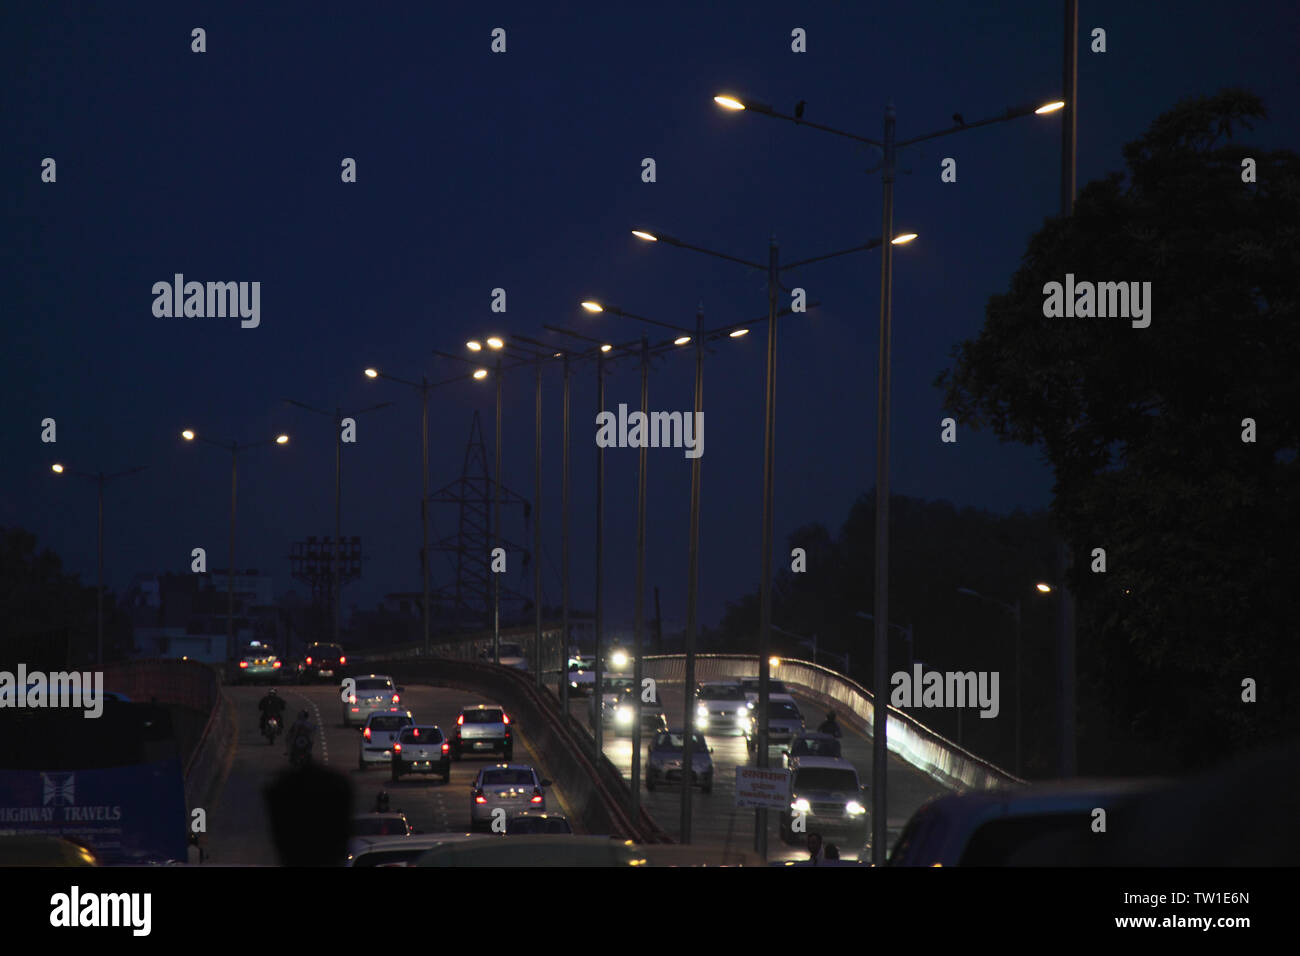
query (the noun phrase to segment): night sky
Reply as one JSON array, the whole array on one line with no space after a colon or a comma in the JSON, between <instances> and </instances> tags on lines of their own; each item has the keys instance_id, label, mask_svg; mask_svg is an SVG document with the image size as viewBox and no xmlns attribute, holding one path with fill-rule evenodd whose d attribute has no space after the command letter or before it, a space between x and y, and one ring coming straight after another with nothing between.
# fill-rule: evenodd
<instances>
[{"instance_id":1,"label":"night sky","mask_svg":"<svg viewBox=\"0 0 1300 956\"><path fill-rule=\"evenodd\" d=\"M370 608L389 591L418 591L419 399L415 391L362 377L368 364L405 378L447 379L469 369L430 350L465 354L464 341L496 332L556 341L544 322L621 342L663 331L577 308L589 296L665 321L690 325L701 302L709 328L766 315L765 277L742 267L630 236L637 225L760 262L774 233L788 262L854 246L880 234L878 157L838 137L713 104L714 93L736 91L789 113L803 99L808 119L880 139L885 103L894 102L903 139L1061 93L1062 3L771 3L714 4L299 4L226 11L189 3L106 5L8 2L0 14L4 206L0 418L0 525L28 527L89 584L95 575L95 486L49 472L54 460L81 471L149 469L107 488L106 583L120 591L137 572L186 571L192 547L207 547L209 568L226 567L230 455L179 439L180 428L247 443L288 430L293 441L241 455L236 566L272 572L277 594L305 588L289 577L290 542L333 532L334 440L329 422L282 400L353 410L390 400L394 407L358 418L359 443L344 446L344 534L361 536L369 561L343 603ZM986 297L1005 288L1029 237L1058 209L1061 114L965 132L904 152L896 193L895 228L921 237L895 252L893 492L1003 511L1047 507L1052 478L1036 452L962 429L957 446L940 444L941 394L932 384L955 343L979 333ZM1262 146L1294 145L1297 16L1293 4L1082 2L1080 8L1078 185L1122 168L1121 148L1181 99L1239 85L1262 95L1272 116L1253 136ZM823 306L779 324L775 540L812 521L838 531L854 499L873 486L880 254L869 251L785 274ZM765 326L719 343L705 365L701 618L706 625L758 582ZM690 463L679 450L651 449L647 587L660 586L668 627L684 619ZM573 384L573 604L592 606L595 369L580 366ZM632 622L637 450L607 454L607 608L611 629ZM188 280L261 282L261 326L245 330L235 318L155 318L151 287L180 271ZM435 391L431 405L431 487L458 477L473 410L481 411L491 458L492 383L467 381ZM542 498L546 601L559 603L560 379L558 366L545 377ZM533 382L531 369L505 379L504 483L533 498ZM651 409L690 409L694 362L688 349L660 360L650 375ZM609 379L608 406L639 403L638 371L626 360ZM432 537L455 531L454 508L433 506ZM434 583L452 583L448 557L434 555ZM958 183L940 182L940 160L958 159ZM1089 33L1106 28L1108 53L1089 53ZM42 444L40 421L57 419L57 445ZM342 158L357 159L357 183L340 182ZM191 28L207 30L207 53L191 53ZM789 51L794 27L807 30L808 53ZM507 314L490 311L493 288L507 289ZM40 182L43 158L57 160L57 183ZM642 158L656 159L658 182L641 182ZM507 53L492 54L490 32L507 30ZM517 511L505 532L524 543ZM532 590L514 563L510 583Z\"/></svg>"}]
</instances>

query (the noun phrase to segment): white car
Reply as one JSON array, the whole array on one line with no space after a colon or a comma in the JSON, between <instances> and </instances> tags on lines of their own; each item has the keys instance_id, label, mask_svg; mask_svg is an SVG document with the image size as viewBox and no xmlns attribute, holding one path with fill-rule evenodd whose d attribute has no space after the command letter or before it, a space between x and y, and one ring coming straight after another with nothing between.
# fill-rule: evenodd
<instances>
[{"instance_id":1,"label":"white car","mask_svg":"<svg viewBox=\"0 0 1300 956\"><path fill-rule=\"evenodd\" d=\"M744 734L749 722L748 698L739 682L713 681L699 684L696 694L696 704L695 729L705 732L718 732L726 734Z\"/></svg>"},{"instance_id":2,"label":"white car","mask_svg":"<svg viewBox=\"0 0 1300 956\"><path fill-rule=\"evenodd\" d=\"M868 797L866 788L861 785L856 769L849 761L840 758L805 756L799 758L791 777L791 808L781 816L782 839L789 843L799 842L799 833L820 833L826 841L831 836L846 840L855 851L863 847L868 838ZM803 815L803 824L799 832L792 829L794 814Z\"/></svg>"},{"instance_id":3,"label":"white car","mask_svg":"<svg viewBox=\"0 0 1300 956\"><path fill-rule=\"evenodd\" d=\"M691 786L699 785L704 794L710 794L713 788L714 770L711 751L704 737L698 733L692 733L692 770L688 775L683 771L685 734L679 730L671 732L661 732L654 737L650 746L645 775L646 790L652 791L662 784L683 784L684 779L688 779Z\"/></svg>"},{"instance_id":4,"label":"white car","mask_svg":"<svg viewBox=\"0 0 1300 956\"><path fill-rule=\"evenodd\" d=\"M342 704L342 722L344 726L363 726L371 713L401 713L399 690L390 676L370 674L355 677L355 689Z\"/></svg>"},{"instance_id":5,"label":"white car","mask_svg":"<svg viewBox=\"0 0 1300 956\"><path fill-rule=\"evenodd\" d=\"M541 779L529 764L498 764L481 768L473 784L471 792L471 830L491 830L495 810L503 810L504 814L498 814L503 823L518 811L531 810L546 812L545 788L551 786L551 781Z\"/></svg>"},{"instance_id":6,"label":"white car","mask_svg":"<svg viewBox=\"0 0 1300 956\"><path fill-rule=\"evenodd\" d=\"M344 865L350 867L412 867L416 859L428 850L450 843L476 838L479 834L454 832L411 835L355 837L349 841L349 854Z\"/></svg>"},{"instance_id":7,"label":"white car","mask_svg":"<svg viewBox=\"0 0 1300 956\"><path fill-rule=\"evenodd\" d=\"M391 763L394 746L398 743L401 731L406 727L414 725L413 714L409 711L398 713L372 713L367 719L359 746L358 765L361 771L367 770L370 765L376 763Z\"/></svg>"}]
</instances>

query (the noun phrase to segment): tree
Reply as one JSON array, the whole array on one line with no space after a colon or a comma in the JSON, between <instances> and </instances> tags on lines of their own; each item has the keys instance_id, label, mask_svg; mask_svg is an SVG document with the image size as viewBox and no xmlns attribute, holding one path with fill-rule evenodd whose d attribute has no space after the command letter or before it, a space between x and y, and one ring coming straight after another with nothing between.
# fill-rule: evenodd
<instances>
[{"instance_id":1,"label":"tree","mask_svg":"<svg viewBox=\"0 0 1300 956\"><path fill-rule=\"evenodd\" d=\"M1300 424L1300 331L1296 325L1300 278L1300 162L1294 152L1243 145L1233 135L1267 114L1251 92L1229 90L1179 104L1124 150L1127 174L1113 173L1082 188L1072 217L1050 220L1032 239L1007 292L989 298L983 331L953 351L954 366L937 377L951 412L968 425L989 427L1003 440L1041 446L1055 473L1053 514L1076 556L1072 583L1078 593L1082 764L1106 759L1109 771L1176 769L1208 763L1244 746L1293 733L1298 724L1293 591L1300 574L1297 552ZM1045 283L1063 282L1069 272L1079 281L1150 281L1151 326L1137 329L1123 318L1044 318ZM1243 704L1241 682L1250 677L1259 683L1259 704ZM1258 183L1243 183L1242 164L1248 156L1257 163ZM1091 573L1093 548L1105 548L1106 573ZM1254 419L1257 439L1243 443L1243 419Z\"/></svg>"}]
</instances>

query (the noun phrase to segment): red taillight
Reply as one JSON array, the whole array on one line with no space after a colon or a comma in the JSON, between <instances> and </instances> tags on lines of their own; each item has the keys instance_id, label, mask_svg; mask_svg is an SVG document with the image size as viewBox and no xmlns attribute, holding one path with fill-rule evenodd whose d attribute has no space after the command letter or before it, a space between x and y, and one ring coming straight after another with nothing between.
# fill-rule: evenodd
<instances>
[{"instance_id":1,"label":"red taillight","mask_svg":"<svg viewBox=\"0 0 1300 956\"><path fill-rule=\"evenodd\" d=\"M281 667L281 661L278 660L273 663L273 668L277 668Z\"/></svg>"},{"instance_id":2,"label":"red taillight","mask_svg":"<svg viewBox=\"0 0 1300 956\"><path fill-rule=\"evenodd\" d=\"M355 694L350 694L348 699L348 703L355 704L357 699Z\"/></svg>"},{"instance_id":3,"label":"red taillight","mask_svg":"<svg viewBox=\"0 0 1300 956\"><path fill-rule=\"evenodd\" d=\"M363 735L366 740L371 740L371 728L368 726L363 729Z\"/></svg>"},{"instance_id":4,"label":"red taillight","mask_svg":"<svg viewBox=\"0 0 1300 956\"><path fill-rule=\"evenodd\" d=\"M248 667L248 663L247 661L243 661L241 660L238 665L242 668L246 668Z\"/></svg>"},{"instance_id":5,"label":"red taillight","mask_svg":"<svg viewBox=\"0 0 1300 956\"><path fill-rule=\"evenodd\" d=\"M402 748L400 742L395 742L392 749L394 753L400 753Z\"/></svg>"},{"instance_id":6,"label":"red taillight","mask_svg":"<svg viewBox=\"0 0 1300 956\"><path fill-rule=\"evenodd\" d=\"M342 665L346 663L346 658L344 657L340 657L339 661L340 665Z\"/></svg>"},{"instance_id":7,"label":"red taillight","mask_svg":"<svg viewBox=\"0 0 1300 956\"><path fill-rule=\"evenodd\" d=\"M458 716L457 721L457 725L463 725L464 721L464 717L463 714Z\"/></svg>"},{"instance_id":8,"label":"red taillight","mask_svg":"<svg viewBox=\"0 0 1300 956\"><path fill-rule=\"evenodd\" d=\"M400 695L394 694L392 697L392 703L399 703L400 699Z\"/></svg>"},{"instance_id":9,"label":"red taillight","mask_svg":"<svg viewBox=\"0 0 1300 956\"><path fill-rule=\"evenodd\" d=\"M502 717L502 721L504 725L508 725L510 722L509 716L503 713Z\"/></svg>"},{"instance_id":10,"label":"red taillight","mask_svg":"<svg viewBox=\"0 0 1300 956\"><path fill-rule=\"evenodd\" d=\"M449 753L449 743L444 742L441 749L443 753Z\"/></svg>"},{"instance_id":11,"label":"red taillight","mask_svg":"<svg viewBox=\"0 0 1300 956\"><path fill-rule=\"evenodd\" d=\"M487 802L485 797L482 792L482 790L476 789L473 795L476 804L484 804Z\"/></svg>"},{"instance_id":12,"label":"red taillight","mask_svg":"<svg viewBox=\"0 0 1300 956\"><path fill-rule=\"evenodd\" d=\"M535 788L534 795L531 799L531 803L538 804L542 803L543 797L541 790L539 788Z\"/></svg>"},{"instance_id":13,"label":"red taillight","mask_svg":"<svg viewBox=\"0 0 1300 956\"><path fill-rule=\"evenodd\" d=\"M309 655L304 662L308 665L312 665L312 659Z\"/></svg>"}]
</instances>

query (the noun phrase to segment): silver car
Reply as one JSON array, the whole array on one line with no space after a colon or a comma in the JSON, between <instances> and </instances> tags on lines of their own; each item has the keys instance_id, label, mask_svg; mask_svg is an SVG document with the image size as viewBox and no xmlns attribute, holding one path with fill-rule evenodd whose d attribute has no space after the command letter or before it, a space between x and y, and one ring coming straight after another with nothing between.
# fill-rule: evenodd
<instances>
[{"instance_id":1,"label":"silver car","mask_svg":"<svg viewBox=\"0 0 1300 956\"><path fill-rule=\"evenodd\" d=\"M491 830L495 810L504 811L496 816L504 823L513 815L521 811L531 810L545 812L547 801L543 790L551 785L551 781L541 779L531 766L523 764L498 764L481 768L472 786L471 795L471 830Z\"/></svg>"},{"instance_id":2,"label":"silver car","mask_svg":"<svg viewBox=\"0 0 1300 956\"><path fill-rule=\"evenodd\" d=\"M768 743L769 747L788 743L805 730L805 723L797 705L793 701L774 699L769 701L768 718ZM750 710L750 720L746 732L748 750L752 754L757 752L758 745L757 741L759 727L757 707Z\"/></svg>"},{"instance_id":3,"label":"silver car","mask_svg":"<svg viewBox=\"0 0 1300 956\"><path fill-rule=\"evenodd\" d=\"M747 705L748 698L738 682L701 682L695 695L696 703L695 725L698 730L709 733L744 734L749 721L750 709Z\"/></svg>"},{"instance_id":4,"label":"silver car","mask_svg":"<svg viewBox=\"0 0 1300 956\"><path fill-rule=\"evenodd\" d=\"M355 678L355 691L344 700L342 706L342 721L344 726L363 726L371 713L402 713L399 690L390 676L370 674Z\"/></svg>"},{"instance_id":5,"label":"silver car","mask_svg":"<svg viewBox=\"0 0 1300 956\"><path fill-rule=\"evenodd\" d=\"M646 789L652 791L661 783L681 784L685 775L683 769L685 734L680 730L658 733L651 743L645 775ZM712 792L714 773L711 751L702 735L692 732L692 772L689 776L690 785L699 785L705 795Z\"/></svg>"}]
</instances>

